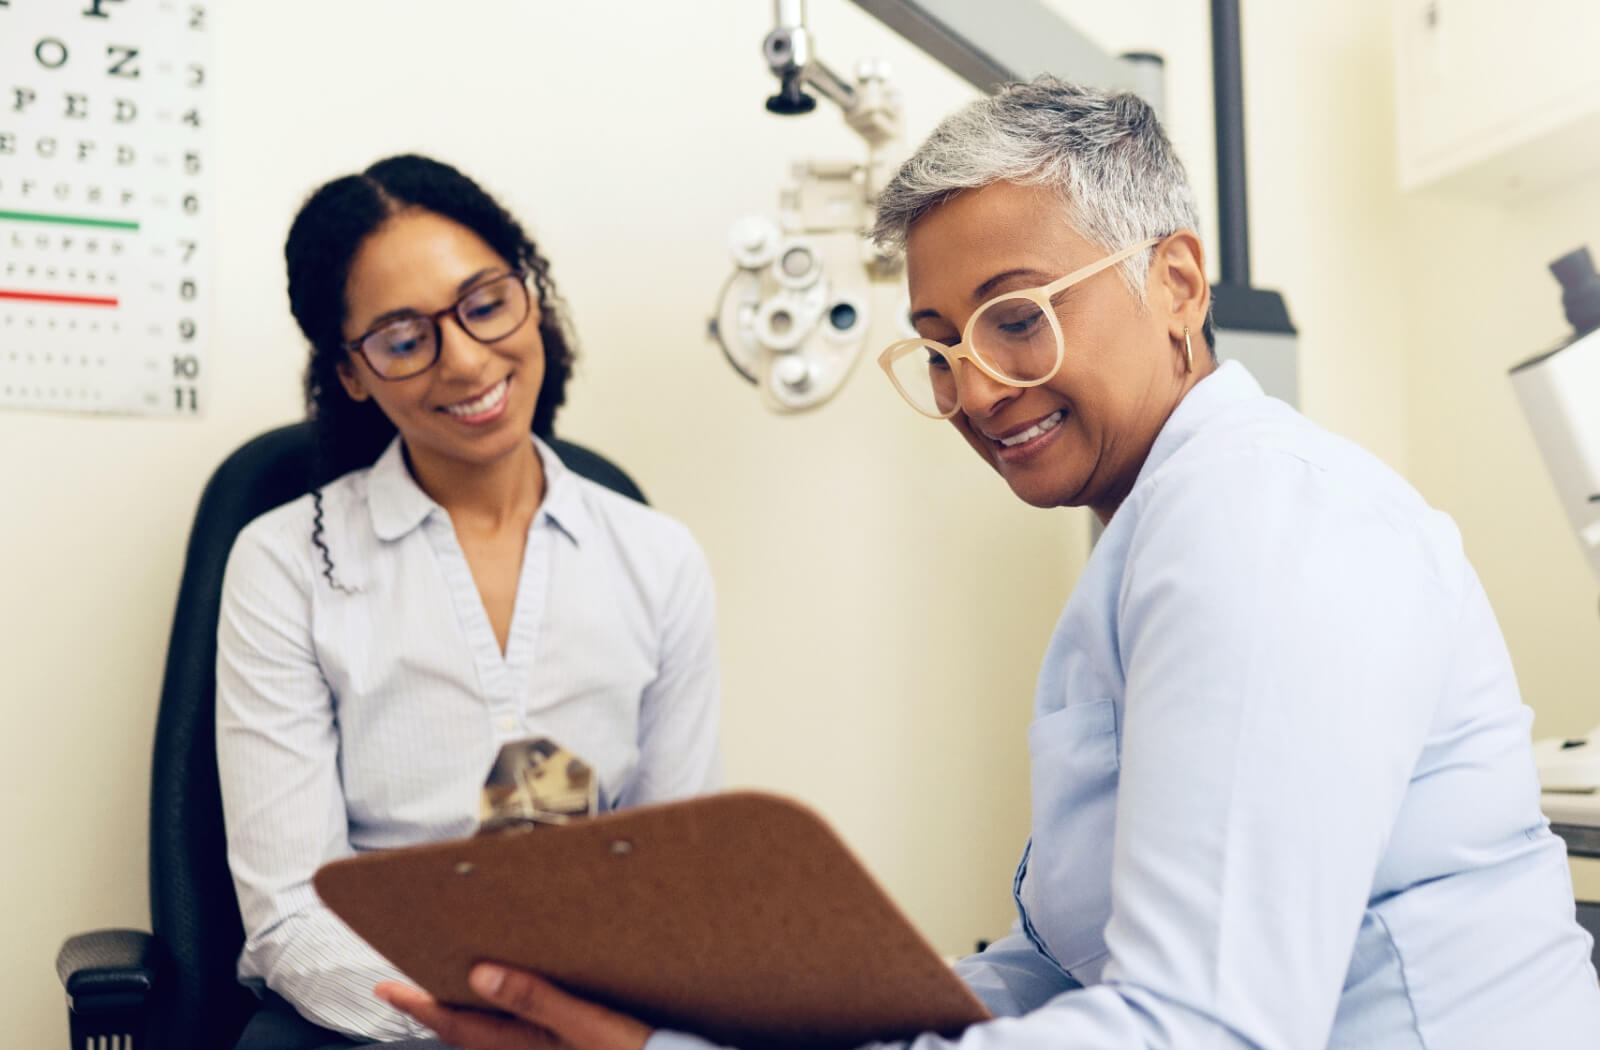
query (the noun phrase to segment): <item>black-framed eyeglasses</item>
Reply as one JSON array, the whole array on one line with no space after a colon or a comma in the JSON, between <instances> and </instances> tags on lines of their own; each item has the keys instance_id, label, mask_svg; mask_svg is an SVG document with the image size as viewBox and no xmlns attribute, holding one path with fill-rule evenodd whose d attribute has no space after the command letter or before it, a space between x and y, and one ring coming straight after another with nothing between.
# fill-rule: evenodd
<instances>
[{"instance_id":1,"label":"black-framed eyeglasses","mask_svg":"<svg viewBox=\"0 0 1600 1050\"><path fill-rule=\"evenodd\" d=\"M449 306L429 315L417 314L388 319L343 346L346 351L359 354L381 380L398 380L413 377L433 366L439 358L442 336L439 320L452 313L463 331L479 343L492 343L507 338L521 328L531 314L531 298L523 271L512 271L477 284Z\"/></svg>"}]
</instances>

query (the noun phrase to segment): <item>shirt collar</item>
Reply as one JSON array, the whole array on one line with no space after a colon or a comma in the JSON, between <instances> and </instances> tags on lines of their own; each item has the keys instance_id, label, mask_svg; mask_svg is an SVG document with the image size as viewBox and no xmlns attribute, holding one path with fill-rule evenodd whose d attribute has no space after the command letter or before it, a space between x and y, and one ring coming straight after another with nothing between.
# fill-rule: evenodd
<instances>
[{"instance_id":1,"label":"shirt collar","mask_svg":"<svg viewBox=\"0 0 1600 1050\"><path fill-rule=\"evenodd\" d=\"M545 493L535 524L543 517L570 538L574 544L581 544L581 539L592 532L593 522L582 494L578 475L565 465L555 451L539 438L533 437L534 445L543 465L545 476Z\"/></svg>"},{"instance_id":2,"label":"shirt collar","mask_svg":"<svg viewBox=\"0 0 1600 1050\"><path fill-rule=\"evenodd\" d=\"M405 462L402 440L397 434L369 471L367 481L368 504L374 530L380 540L388 542L399 538L420 525L438 505L414 481Z\"/></svg>"},{"instance_id":3,"label":"shirt collar","mask_svg":"<svg viewBox=\"0 0 1600 1050\"><path fill-rule=\"evenodd\" d=\"M1152 476L1174 453L1204 428L1214 418L1236 403L1265 396L1263 390L1244 366L1235 361L1224 361L1214 372L1197 383L1184 397L1166 421L1151 448L1134 484L1136 490L1146 478Z\"/></svg>"},{"instance_id":4,"label":"shirt collar","mask_svg":"<svg viewBox=\"0 0 1600 1050\"><path fill-rule=\"evenodd\" d=\"M367 481L369 510L374 533L384 542L396 540L419 526L436 510L443 512L443 508L420 488L406 466L401 438L397 435L370 469ZM545 477L545 493L533 524L550 523L575 543L593 527L576 475L564 465L553 449L537 437L532 439L543 466Z\"/></svg>"}]
</instances>

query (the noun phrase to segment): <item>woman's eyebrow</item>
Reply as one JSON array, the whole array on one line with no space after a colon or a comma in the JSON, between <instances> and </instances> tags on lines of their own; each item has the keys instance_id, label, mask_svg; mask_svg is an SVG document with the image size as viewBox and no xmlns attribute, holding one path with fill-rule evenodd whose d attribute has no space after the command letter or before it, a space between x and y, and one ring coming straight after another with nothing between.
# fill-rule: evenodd
<instances>
[{"instance_id":1,"label":"woman's eyebrow","mask_svg":"<svg viewBox=\"0 0 1600 1050\"><path fill-rule=\"evenodd\" d=\"M375 327L392 320L410 317L422 316L424 312L412 307L403 307L388 311L374 318L365 328L369 331ZM485 277L498 272L499 267L485 267L459 282L455 289L458 294L463 293Z\"/></svg>"},{"instance_id":2,"label":"woman's eyebrow","mask_svg":"<svg viewBox=\"0 0 1600 1050\"><path fill-rule=\"evenodd\" d=\"M971 294L971 301L978 305L990 298L994 290L1003 283L1019 277L1027 277L1041 285L1049 283L1050 277L1041 271L1030 268L1013 268L990 277L978 285ZM916 311L909 316L912 324L924 319L942 319L942 315L936 309L925 309Z\"/></svg>"},{"instance_id":3,"label":"woman's eyebrow","mask_svg":"<svg viewBox=\"0 0 1600 1050\"><path fill-rule=\"evenodd\" d=\"M374 318L363 328L368 332L391 321L406 318L421 316L420 311L409 307L404 307L388 311Z\"/></svg>"},{"instance_id":4,"label":"woman's eyebrow","mask_svg":"<svg viewBox=\"0 0 1600 1050\"><path fill-rule=\"evenodd\" d=\"M975 303L979 303L991 297L995 289L1003 283L1017 277L1027 277L1031 280L1036 279L1038 284L1047 284L1052 279L1042 272L1029 268L1016 268L994 275L983 282L973 291L971 299Z\"/></svg>"},{"instance_id":5,"label":"woman's eyebrow","mask_svg":"<svg viewBox=\"0 0 1600 1050\"><path fill-rule=\"evenodd\" d=\"M458 294L463 293L471 286L486 276L499 272L499 267L485 267L458 283L456 290Z\"/></svg>"}]
</instances>

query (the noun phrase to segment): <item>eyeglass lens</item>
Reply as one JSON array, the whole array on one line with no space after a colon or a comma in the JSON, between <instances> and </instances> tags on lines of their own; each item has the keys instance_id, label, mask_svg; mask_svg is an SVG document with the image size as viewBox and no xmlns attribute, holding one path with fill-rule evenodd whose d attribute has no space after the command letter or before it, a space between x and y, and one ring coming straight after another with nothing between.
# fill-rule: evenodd
<instances>
[{"instance_id":1,"label":"eyeglass lens","mask_svg":"<svg viewBox=\"0 0 1600 1050\"><path fill-rule=\"evenodd\" d=\"M400 378L426 370L437 359L440 334L437 319L424 316L413 316L396 320L368 334L361 342L361 349L372 369L387 378ZM514 273L502 276L473 289L454 305L453 312L466 333L478 341L488 343L507 337L526 321L530 311L529 295L520 275Z\"/></svg>"},{"instance_id":2,"label":"eyeglass lens","mask_svg":"<svg viewBox=\"0 0 1600 1050\"><path fill-rule=\"evenodd\" d=\"M991 301L974 317L968 350L995 373L1016 384L1036 383L1050 375L1056 367L1061 353L1059 334L1053 321L1034 299L1018 296ZM957 405L956 375L950 361L939 352L938 344L929 343L899 357L891 366L897 383L920 409L940 415L949 415Z\"/></svg>"}]
</instances>

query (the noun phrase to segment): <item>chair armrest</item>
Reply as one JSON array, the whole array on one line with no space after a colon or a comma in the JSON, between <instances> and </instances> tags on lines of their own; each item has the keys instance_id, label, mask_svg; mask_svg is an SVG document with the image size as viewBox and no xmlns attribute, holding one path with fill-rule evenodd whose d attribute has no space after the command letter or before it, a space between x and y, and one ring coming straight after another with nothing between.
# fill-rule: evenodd
<instances>
[{"instance_id":1,"label":"chair armrest","mask_svg":"<svg viewBox=\"0 0 1600 1050\"><path fill-rule=\"evenodd\" d=\"M1600 969L1600 902L1588 902L1579 900L1576 904L1576 915L1579 925L1591 934L1594 940L1592 952L1592 959L1597 968Z\"/></svg>"},{"instance_id":2,"label":"chair armrest","mask_svg":"<svg viewBox=\"0 0 1600 1050\"><path fill-rule=\"evenodd\" d=\"M127 929L103 929L71 937L61 946L55 966L69 998L69 1007L74 1014L137 1010L148 1004L156 982L156 941L149 933Z\"/></svg>"}]
</instances>

